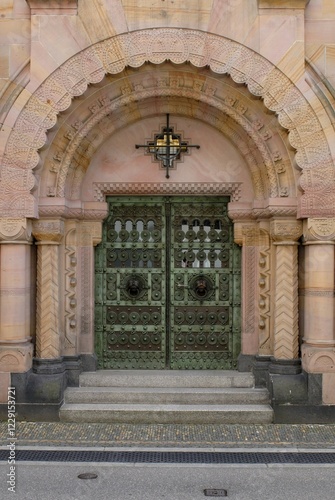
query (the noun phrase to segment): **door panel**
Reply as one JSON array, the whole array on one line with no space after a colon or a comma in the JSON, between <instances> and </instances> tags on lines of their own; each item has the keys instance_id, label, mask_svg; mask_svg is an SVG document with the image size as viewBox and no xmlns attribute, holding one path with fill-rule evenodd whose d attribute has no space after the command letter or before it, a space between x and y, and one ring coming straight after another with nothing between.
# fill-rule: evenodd
<instances>
[{"instance_id":1,"label":"door panel","mask_svg":"<svg viewBox=\"0 0 335 500\"><path fill-rule=\"evenodd\" d=\"M166 328L165 305L166 301L165 270L165 205L159 200L155 202L131 199L113 200L110 204L110 214L103 227L103 241L96 253L96 349L100 368L165 368L166 360Z\"/></svg>"},{"instance_id":2,"label":"door panel","mask_svg":"<svg viewBox=\"0 0 335 500\"><path fill-rule=\"evenodd\" d=\"M170 312L171 324L170 362L172 368L198 368L216 369L225 366L236 357L236 347L234 343L239 338L240 314L235 311L234 334L233 336L233 305L239 308L239 295L236 295L236 277L240 275L236 260L239 253L233 242L233 227L227 215L227 203L213 202L198 203L176 203L172 205L171 244L173 251L171 257L171 308Z\"/></svg>"},{"instance_id":3,"label":"door panel","mask_svg":"<svg viewBox=\"0 0 335 500\"><path fill-rule=\"evenodd\" d=\"M126 368L223 369L234 368L240 349L240 250L233 242L233 226L227 215L227 198L192 199L171 197L135 198L108 198L110 212L103 229L103 239L96 251L96 351L100 368Z\"/></svg>"}]
</instances>

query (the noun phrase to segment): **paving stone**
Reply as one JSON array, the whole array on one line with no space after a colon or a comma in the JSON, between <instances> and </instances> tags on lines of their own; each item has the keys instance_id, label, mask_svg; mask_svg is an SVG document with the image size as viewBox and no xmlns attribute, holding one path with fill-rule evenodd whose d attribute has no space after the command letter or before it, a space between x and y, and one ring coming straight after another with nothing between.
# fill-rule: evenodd
<instances>
[{"instance_id":1,"label":"paving stone","mask_svg":"<svg viewBox=\"0 0 335 500\"><path fill-rule=\"evenodd\" d=\"M223 447L235 448L258 447L270 447L331 448L335 448L335 425L317 425L313 424L295 425L276 424L260 425L256 424L242 425L211 425L145 424L136 425L132 424L70 423L17 422L16 427L17 446L51 446L130 447L138 446L145 447ZM6 422L0 422L0 445L6 446L9 441Z\"/></svg>"}]
</instances>

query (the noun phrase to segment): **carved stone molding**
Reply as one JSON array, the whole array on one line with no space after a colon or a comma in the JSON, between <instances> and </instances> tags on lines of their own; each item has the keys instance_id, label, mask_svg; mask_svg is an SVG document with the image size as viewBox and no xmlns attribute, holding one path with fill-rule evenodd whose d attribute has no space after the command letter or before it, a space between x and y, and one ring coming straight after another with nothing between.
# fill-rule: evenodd
<instances>
[{"instance_id":1,"label":"carved stone molding","mask_svg":"<svg viewBox=\"0 0 335 500\"><path fill-rule=\"evenodd\" d=\"M271 237L276 244L284 243L291 244L296 241L301 237L302 233L302 222L298 220L286 220L272 220L270 223L270 231Z\"/></svg>"},{"instance_id":2,"label":"carved stone molding","mask_svg":"<svg viewBox=\"0 0 335 500\"><path fill-rule=\"evenodd\" d=\"M89 209L81 208L74 208L66 207L59 205L42 206L40 209L40 216L48 218L49 217L60 217L66 219L101 221L107 217L108 213L108 209L106 203L100 203L100 208L93 208Z\"/></svg>"},{"instance_id":3,"label":"carved stone molding","mask_svg":"<svg viewBox=\"0 0 335 500\"><path fill-rule=\"evenodd\" d=\"M68 225L65 237L64 246L64 260L65 270L64 285L65 289L64 298L64 355L74 355L77 353L76 348L77 344L78 324L78 306L78 292L77 288L78 282L78 259L77 236L77 228L75 223L70 222Z\"/></svg>"},{"instance_id":4,"label":"carved stone molding","mask_svg":"<svg viewBox=\"0 0 335 500\"><path fill-rule=\"evenodd\" d=\"M94 183L95 199L97 201L104 201L106 195L127 194L135 195L136 194L144 195L149 194L193 194L208 194L231 195L233 201L239 201L241 194L241 182L231 183L194 183L196 182L178 183L173 182L165 183L151 183L147 182L143 183L129 183Z\"/></svg>"},{"instance_id":5,"label":"carved stone molding","mask_svg":"<svg viewBox=\"0 0 335 500\"><path fill-rule=\"evenodd\" d=\"M303 344L302 347L302 365L304 370L309 373L335 373L335 347L324 348L318 347L314 347Z\"/></svg>"},{"instance_id":6,"label":"carved stone molding","mask_svg":"<svg viewBox=\"0 0 335 500\"><path fill-rule=\"evenodd\" d=\"M271 308L272 304L271 295L271 251L269 235L267 231L261 230L260 233L260 243L258 257L258 295L259 317L258 325L259 327L259 355L265 355L272 354L271 349L271 330L270 326L271 318Z\"/></svg>"},{"instance_id":7,"label":"carved stone molding","mask_svg":"<svg viewBox=\"0 0 335 500\"><path fill-rule=\"evenodd\" d=\"M237 222L240 220L245 220L249 219L260 220L269 219L274 217L278 217L282 218L286 217L296 217L297 213L297 206L269 206L264 208L260 208L244 207L237 203L229 203L228 208L229 217L235 222Z\"/></svg>"},{"instance_id":8,"label":"carved stone molding","mask_svg":"<svg viewBox=\"0 0 335 500\"><path fill-rule=\"evenodd\" d=\"M310 218L304 221L303 231L304 241L307 242L334 242L335 238L335 218Z\"/></svg>"},{"instance_id":9,"label":"carved stone molding","mask_svg":"<svg viewBox=\"0 0 335 500\"><path fill-rule=\"evenodd\" d=\"M31 232L32 230L31 225L31 221L24 218L14 218L10 219L0 219L0 241L2 244L6 242L8 243L17 242L28 242L31 238Z\"/></svg>"},{"instance_id":10,"label":"carved stone molding","mask_svg":"<svg viewBox=\"0 0 335 500\"><path fill-rule=\"evenodd\" d=\"M299 294L300 296L321 297L328 297L333 298L335 295L335 294L334 290L321 290L305 289L301 289L299 290Z\"/></svg>"},{"instance_id":11,"label":"carved stone molding","mask_svg":"<svg viewBox=\"0 0 335 500\"><path fill-rule=\"evenodd\" d=\"M305 9L310 0L258 0L258 4L260 9L291 9L289 10L296 9Z\"/></svg>"},{"instance_id":12,"label":"carved stone molding","mask_svg":"<svg viewBox=\"0 0 335 500\"><path fill-rule=\"evenodd\" d=\"M62 14L75 15L77 12L78 4L78 0L26 0L31 10L31 15L46 15L48 14L53 15Z\"/></svg>"},{"instance_id":13,"label":"carved stone molding","mask_svg":"<svg viewBox=\"0 0 335 500\"><path fill-rule=\"evenodd\" d=\"M47 244L49 243L53 243L55 244L60 243L64 234L64 222L61 220L38 220L33 222L33 235L39 242Z\"/></svg>"},{"instance_id":14,"label":"carved stone molding","mask_svg":"<svg viewBox=\"0 0 335 500\"><path fill-rule=\"evenodd\" d=\"M37 213L36 201L31 192L35 185L33 170L39 162L39 151L46 142L46 131L55 125L58 114L70 106L73 98L84 93L90 83L99 83L107 73L118 74L128 66L138 67L149 61L154 64L160 64L166 60L179 64L188 61L196 67L208 66L216 74L229 74L236 83L245 83L252 94L263 98L265 106L276 114L281 125L290 131L289 138L292 147L297 150L296 163L302 170L300 185L304 193L301 198L300 217L335 213L335 189L334 166L327 140L322 126L316 114L300 92L285 75L264 58L243 45L220 36L193 30L170 28L159 28L126 33L92 45L71 58L49 76L41 85L23 108L8 139L5 154L2 160L2 179L0 211L3 215L34 217Z\"/></svg>"}]
</instances>

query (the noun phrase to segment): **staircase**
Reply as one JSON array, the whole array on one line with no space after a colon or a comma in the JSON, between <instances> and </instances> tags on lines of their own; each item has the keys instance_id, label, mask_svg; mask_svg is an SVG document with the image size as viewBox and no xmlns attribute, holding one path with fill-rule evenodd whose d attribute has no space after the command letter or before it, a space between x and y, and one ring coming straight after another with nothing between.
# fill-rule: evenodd
<instances>
[{"instance_id":1,"label":"staircase","mask_svg":"<svg viewBox=\"0 0 335 500\"><path fill-rule=\"evenodd\" d=\"M64 422L84 422L150 424L262 424L271 423L273 419L273 411L269 403L269 395L266 389L254 387L254 379L252 373L242 373L235 371L202 370L186 371L124 370L107 370L94 372L85 372L80 375L80 387L71 387L66 389L64 403L60 410L60 420Z\"/></svg>"}]
</instances>

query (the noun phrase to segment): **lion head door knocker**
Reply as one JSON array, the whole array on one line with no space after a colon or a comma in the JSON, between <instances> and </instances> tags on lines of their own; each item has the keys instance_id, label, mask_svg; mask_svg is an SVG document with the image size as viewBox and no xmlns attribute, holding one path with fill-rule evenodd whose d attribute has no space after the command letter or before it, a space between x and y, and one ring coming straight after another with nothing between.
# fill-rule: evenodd
<instances>
[{"instance_id":1,"label":"lion head door knocker","mask_svg":"<svg viewBox=\"0 0 335 500\"><path fill-rule=\"evenodd\" d=\"M202 278L197 279L195 283L195 294L201 298L206 296L208 292L207 285L208 285L205 279L201 277Z\"/></svg>"},{"instance_id":2,"label":"lion head door knocker","mask_svg":"<svg viewBox=\"0 0 335 500\"><path fill-rule=\"evenodd\" d=\"M126 288L127 293L130 297L135 298L136 298L140 295L141 289L140 282L138 279L134 278L130 278L127 283Z\"/></svg>"},{"instance_id":3,"label":"lion head door knocker","mask_svg":"<svg viewBox=\"0 0 335 500\"><path fill-rule=\"evenodd\" d=\"M214 291L214 287L212 282L210 278L206 276L202 275L197 275L191 279L189 286L190 291L192 296L197 300L204 300L209 299L212 295Z\"/></svg>"},{"instance_id":4,"label":"lion head door knocker","mask_svg":"<svg viewBox=\"0 0 335 500\"><path fill-rule=\"evenodd\" d=\"M127 297L133 300L140 299L143 297L148 289L146 282L142 276L133 274L135 275L129 275L124 277L123 286L119 287L122 288Z\"/></svg>"}]
</instances>

